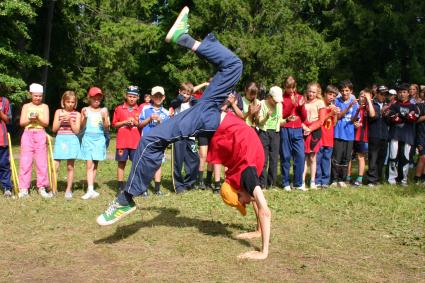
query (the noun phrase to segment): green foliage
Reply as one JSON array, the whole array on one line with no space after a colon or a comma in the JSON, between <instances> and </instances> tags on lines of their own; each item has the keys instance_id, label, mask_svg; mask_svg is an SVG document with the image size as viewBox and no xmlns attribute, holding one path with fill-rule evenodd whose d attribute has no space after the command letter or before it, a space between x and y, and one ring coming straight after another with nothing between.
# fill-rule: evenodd
<instances>
[{"instance_id":1,"label":"green foliage","mask_svg":"<svg viewBox=\"0 0 425 283\"><path fill-rule=\"evenodd\" d=\"M33 67L40 67L46 63L38 56L31 54L30 49L31 35L29 31L30 25L34 23L34 20L37 14L37 10L42 4L42 0L32 0L28 1L14 0L4 0L0 2L0 95L9 97L13 102L20 102L25 98L27 85L25 78Z\"/></svg>"}]
</instances>

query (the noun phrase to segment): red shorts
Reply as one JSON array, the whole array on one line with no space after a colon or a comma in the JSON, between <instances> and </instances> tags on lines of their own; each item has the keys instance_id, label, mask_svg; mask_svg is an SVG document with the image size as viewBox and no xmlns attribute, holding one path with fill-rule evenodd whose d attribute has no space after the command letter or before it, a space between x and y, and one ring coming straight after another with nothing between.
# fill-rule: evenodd
<instances>
[{"instance_id":1,"label":"red shorts","mask_svg":"<svg viewBox=\"0 0 425 283\"><path fill-rule=\"evenodd\" d=\"M319 128L311 133L310 135L304 137L305 149L305 153L317 153L320 149L322 145L322 141L321 136L322 138L322 133L321 128Z\"/></svg>"}]
</instances>

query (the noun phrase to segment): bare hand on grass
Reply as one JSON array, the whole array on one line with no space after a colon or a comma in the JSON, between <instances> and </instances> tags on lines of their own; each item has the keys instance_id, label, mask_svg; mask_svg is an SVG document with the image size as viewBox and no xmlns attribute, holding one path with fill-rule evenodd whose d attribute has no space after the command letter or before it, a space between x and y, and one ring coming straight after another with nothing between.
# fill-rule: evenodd
<instances>
[{"instance_id":1,"label":"bare hand on grass","mask_svg":"<svg viewBox=\"0 0 425 283\"><path fill-rule=\"evenodd\" d=\"M241 259L246 259L261 260L266 259L268 255L262 252L258 251L250 251L239 255L238 258Z\"/></svg>"}]
</instances>

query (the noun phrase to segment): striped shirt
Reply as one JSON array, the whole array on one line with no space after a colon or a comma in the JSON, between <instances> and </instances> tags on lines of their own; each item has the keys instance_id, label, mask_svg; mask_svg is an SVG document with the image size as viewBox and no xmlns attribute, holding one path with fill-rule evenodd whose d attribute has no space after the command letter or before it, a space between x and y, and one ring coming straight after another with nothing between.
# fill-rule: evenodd
<instances>
[{"instance_id":1,"label":"striped shirt","mask_svg":"<svg viewBox=\"0 0 425 283\"><path fill-rule=\"evenodd\" d=\"M2 120L0 120L0 146L4 147L7 146L8 146L7 128L6 123ZM4 97L0 97L0 104L1 108L0 111L2 112L11 119L12 118L12 114L10 104L8 99Z\"/></svg>"},{"instance_id":2,"label":"striped shirt","mask_svg":"<svg viewBox=\"0 0 425 283\"><path fill-rule=\"evenodd\" d=\"M60 126L58 131L57 134L75 134L72 130L69 121L62 121L62 117L69 115L69 120L73 122L75 122L77 117L77 111L73 110L72 112L67 112L63 110L61 110L59 116Z\"/></svg>"}]
</instances>

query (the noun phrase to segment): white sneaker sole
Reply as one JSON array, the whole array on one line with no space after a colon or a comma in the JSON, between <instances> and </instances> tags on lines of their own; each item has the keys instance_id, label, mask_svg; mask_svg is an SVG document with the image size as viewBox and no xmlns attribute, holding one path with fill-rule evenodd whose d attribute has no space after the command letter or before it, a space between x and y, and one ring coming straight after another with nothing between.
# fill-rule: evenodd
<instances>
[{"instance_id":1,"label":"white sneaker sole","mask_svg":"<svg viewBox=\"0 0 425 283\"><path fill-rule=\"evenodd\" d=\"M165 40L165 42L169 43L171 40L174 33L181 21L185 14L186 15L189 11L189 9L186 5L181 11L179 14L179 15L171 28L167 34Z\"/></svg>"},{"instance_id":2,"label":"white sneaker sole","mask_svg":"<svg viewBox=\"0 0 425 283\"><path fill-rule=\"evenodd\" d=\"M106 226L111 225L115 223L128 215L136 210L137 208L135 205L134 207L130 209L130 210L123 214L113 220L109 221L107 221L103 218L103 214L97 217L96 221L98 225L102 226Z\"/></svg>"}]
</instances>

